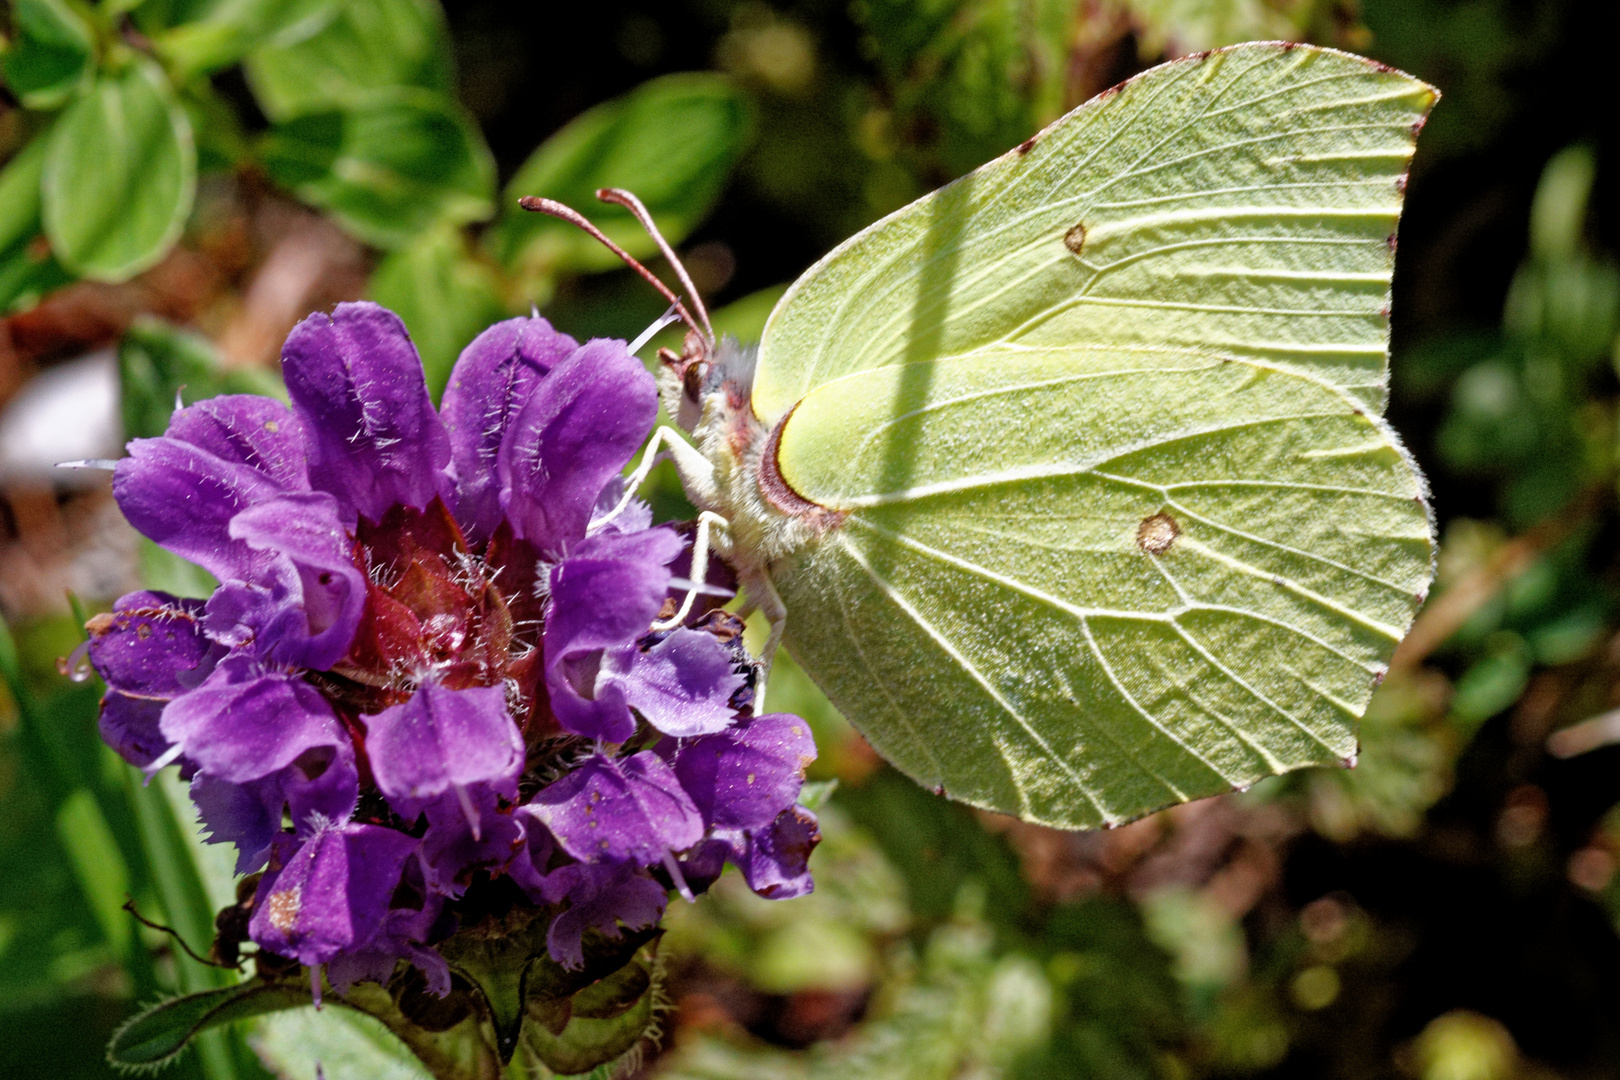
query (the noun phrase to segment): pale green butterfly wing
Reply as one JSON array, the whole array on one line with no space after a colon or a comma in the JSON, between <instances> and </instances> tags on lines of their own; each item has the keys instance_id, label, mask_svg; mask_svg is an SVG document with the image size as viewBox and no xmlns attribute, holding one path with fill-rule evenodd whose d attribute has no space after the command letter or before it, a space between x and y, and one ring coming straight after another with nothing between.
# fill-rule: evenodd
<instances>
[{"instance_id":1,"label":"pale green butterfly wing","mask_svg":"<svg viewBox=\"0 0 1620 1080\"><path fill-rule=\"evenodd\" d=\"M1099 826L1305 765L1339 763L1355 756L1355 725L1430 582L1432 541L1419 475L1381 420L1393 234L1412 137L1435 94L1422 84L1341 53L1251 45L1161 67L1057 123L1037 141L871 228L824 259L784 297L765 332L752 400L760 417L779 426L772 459L792 491L834 512L821 539L770 567L788 609L787 647L879 751L917 779L970 803L1061 826Z\"/></svg>"},{"instance_id":2,"label":"pale green butterfly wing","mask_svg":"<svg viewBox=\"0 0 1620 1080\"><path fill-rule=\"evenodd\" d=\"M907 386L916 364L856 373L810 392L781 429L778 458L784 480L798 493L845 516L813 546L772 570L788 610L787 647L883 755L917 779L964 801L1062 827L1100 826L1302 766L1342 763L1355 755L1354 726L1430 581L1430 528L1417 474L1386 428L1341 391L1296 372L1189 352L1000 348L932 364L927 386Z\"/></svg>"},{"instance_id":3,"label":"pale green butterfly wing","mask_svg":"<svg viewBox=\"0 0 1620 1080\"><path fill-rule=\"evenodd\" d=\"M837 248L799 280L776 309L763 337L752 402L759 417L772 424L814 387L841 375L909 360L960 355L992 343L1177 346L1253 358L1316 374L1381 410L1384 396L1389 286L1404 178L1419 126L1438 94L1426 84L1361 58L1323 49L1270 43L1244 45L1160 66L1081 106L1017 149L890 216Z\"/></svg>"}]
</instances>

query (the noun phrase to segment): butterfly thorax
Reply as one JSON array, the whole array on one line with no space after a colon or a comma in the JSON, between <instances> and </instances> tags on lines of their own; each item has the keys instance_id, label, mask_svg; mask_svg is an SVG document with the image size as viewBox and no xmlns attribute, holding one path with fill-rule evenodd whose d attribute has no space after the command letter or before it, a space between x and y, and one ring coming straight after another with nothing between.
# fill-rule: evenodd
<instances>
[{"instance_id":1,"label":"butterfly thorax","mask_svg":"<svg viewBox=\"0 0 1620 1080\"><path fill-rule=\"evenodd\" d=\"M811 545L836 522L836 516L792 492L782 480L775 461L776 437L787 417L771 428L754 413L751 397L757 346L745 346L726 336L705 363L695 368L665 367L659 381L664 408L690 432L698 448L714 469L712 489L686 492L701 509L717 513L731 524L718 545L742 579L770 572L771 565Z\"/></svg>"}]
</instances>

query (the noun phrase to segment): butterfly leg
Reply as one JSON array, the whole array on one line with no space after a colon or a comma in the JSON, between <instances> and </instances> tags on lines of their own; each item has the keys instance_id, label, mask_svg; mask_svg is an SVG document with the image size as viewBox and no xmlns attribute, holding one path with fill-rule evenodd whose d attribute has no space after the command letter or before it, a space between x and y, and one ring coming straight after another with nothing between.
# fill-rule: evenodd
<instances>
[{"instance_id":1,"label":"butterfly leg","mask_svg":"<svg viewBox=\"0 0 1620 1080\"><path fill-rule=\"evenodd\" d=\"M655 632L661 632L680 626L689 614L697 596L707 577L707 566L711 548L711 527L718 526L724 530L729 524L724 517L704 510L697 519L697 527L693 545L690 571L688 577L692 585L687 591L679 610L669 619L653 623L651 629Z\"/></svg>"},{"instance_id":2,"label":"butterfly leg","mask_svg":"<svg viewBox=\"0 0 1620 1080\"><path fill-rule=\"evenodd\" d=\"M787 614L786 606L767 575L761 573L756 581L751 581L746 585L753 606L766 618L769 628L769 634L760 655L759 674L756 683L754 701L754 715L762 715L766 694L768 678L774 663L774 659L783 637Z\"/></svg>"},{"instance_id":3,"label":"butterfly leg","mask_svg":"<svg viewBox=\"0 0 1620 1080\"><path fill-rule=\"evenodd\" d=\"M712 504L715 491L714 468L702 454L683 439L671 426L660 426L654 432L635 470L626 482L624 494L612 510L604 517L592 524L598 527L614 519L627 507L659 459L660 454L666 449L674 462L683 486L691 499L700 506Z\"/></svg>"}]
</instances>

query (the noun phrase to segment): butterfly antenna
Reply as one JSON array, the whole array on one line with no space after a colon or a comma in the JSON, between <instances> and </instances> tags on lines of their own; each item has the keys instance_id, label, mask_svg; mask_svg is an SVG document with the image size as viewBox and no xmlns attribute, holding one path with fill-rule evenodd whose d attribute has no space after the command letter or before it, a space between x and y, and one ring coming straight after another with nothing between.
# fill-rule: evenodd
<instances>
[{"instance_id":1,"label":"butterfly antenna","mask_svg":"<svg viewBox=\"0 0 1620 1080\"><path fill-rule=\"evenodd\" d=\"M658 229L652 217L643 204L633 193L623 189L606 188L595 191L599 200L623 207L631 213L655 242L660 251L672 266L706 331L708 340L712 347L716 339L706 308L688 272L670 245Z\"/></svg>"},{"instance_id":2,"label":"butterfly antenna","mask_svg":"<svg viewBox=\"0 0 1620 1080\"><path fill-rule=\"evenodd\" d=\"M539 196L523 196L518 203L524 210L543 213L567 222L581 229L606 247L671 302L683 322L694 332L702 334L703 330L694 319L682 300L667 286L642 264L610 239L578 212L560 202ZM687 279L683 268L679 270L684 284Z\"/></svg>"}]
</instances>

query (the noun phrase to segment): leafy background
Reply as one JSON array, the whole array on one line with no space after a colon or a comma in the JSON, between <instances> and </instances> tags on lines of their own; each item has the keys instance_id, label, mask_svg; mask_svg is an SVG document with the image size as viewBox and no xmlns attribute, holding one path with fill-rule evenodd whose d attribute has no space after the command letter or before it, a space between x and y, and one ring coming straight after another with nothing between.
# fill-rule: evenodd
<instances>
[{"instance_id":1,"label":"leafy background","mask_svg":"<svg viewBox=\"0 0 1620 1080\"><path fill-rule=\"evenodd\" d=\"M680 1078L961 1077L1406 1077L1434 1080L1620 1077L1620 595L1615 560L1620 223L1614 191L1616 120L1600 0L830 0L539 5L417 0L9 0L0 67L0 611L0 1006L0 1076L103 1077L101 1046L139 1001L225 981L125 915L125 897L200 946L231 887L214 851L198 849L181 789L143 786L94 739L96 687L58 674L85 615L143 578L181 593L207 587L119 525L103 479L48 470L55 459L117 455L123 437L160 431L176 394L275 390L274 357L286 330L309 309L370 295L404 314L437 388L462 344L489 320L536 306L570 333L632 336L660 312L660 300L572 232L515 210L518 194L548 194L584 209L639 255L651 245L589 193L604 182L632 187L649 203L731 330L753 335L781 287L848 233L1021 140L1068 107L1157 60L1241 39L1290 37L1362 51L1438 84L1446 95L1419 143L1397 263L1391 416L1432 478L1443 537L1439 587L1364 722L1359 768L1292 776L1101 834L1061 834L947 805L886 769L790 665L775 684L818 728L817 779L834 780L812 898L770 905L726 879L704 903L675 907L665 949L676 1008L640 1075ZM379 1032L307 1010L205 1036L173 1076L259 1079L316 1045L330 1078L415 1075ZM668 474L653 489L662 515L687 513Z\"/></svg>"}]
</instances>

